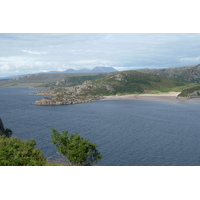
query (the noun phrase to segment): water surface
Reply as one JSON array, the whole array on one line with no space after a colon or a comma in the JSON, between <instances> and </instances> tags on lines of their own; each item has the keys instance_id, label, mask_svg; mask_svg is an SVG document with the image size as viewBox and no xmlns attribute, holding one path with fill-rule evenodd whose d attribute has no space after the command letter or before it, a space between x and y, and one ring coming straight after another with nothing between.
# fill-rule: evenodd
<instances>
[{"instance_id":1,"label":"water surface","mask_svg":"<svg viewBox=\"0 0 200 200\"><path fill-rule=\"evenodd\" d=\"M89 103L60 106L40 106L32 105L33 102L43 97L29 94L38 90L25 87L14 87L12 88L0 88L0 115L6 127L13 130L13 135L22 139L27 139L34 138L46 157L52 159L60 159L60 155L56 150L55 146L51 143L52 127L60 131L67 130L71 133L77 133L95 143L99 146L98 149L102 154L103 158L99 165L112 166L176 166L192 166L200 164L200 101L181 101L175 102L159 101L131 100L98 101Z\"/></svg>"}]
</instances>

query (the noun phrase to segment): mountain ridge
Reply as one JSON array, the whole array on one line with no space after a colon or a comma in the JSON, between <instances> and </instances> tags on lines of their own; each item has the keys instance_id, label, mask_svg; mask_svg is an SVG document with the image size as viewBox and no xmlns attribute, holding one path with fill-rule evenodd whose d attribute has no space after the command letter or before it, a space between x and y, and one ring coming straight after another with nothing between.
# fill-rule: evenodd
<instances>
[{"instance_id":1,"label":"mountain ridge","mask_svg":"<svg viewBox=\"0 0 200 200\"><path fill-rule=\"evenodd\" d=\"M112 72L119 71L112 67L102 67L98 66L96 67L92 68L94 69L83 68L79 70L72 69L72 68L62 71L52 71L46 73L103 73Z\"/></svg>"},{"instance_id":2,"label":"mountain ridge","mask_svg":"<svg viewBox=\"0 0 200 200\"><path fill-rule=\"evenodd\" d=\"M171 78L183 81L198 83L200 83L200 64L196 64L198 65L194 65L179 67L168 68L158 69L151 69L147 68L143 69L138 69L137 71L149 74L153 74L166 78Z\"/></svg>"}]
</instances>

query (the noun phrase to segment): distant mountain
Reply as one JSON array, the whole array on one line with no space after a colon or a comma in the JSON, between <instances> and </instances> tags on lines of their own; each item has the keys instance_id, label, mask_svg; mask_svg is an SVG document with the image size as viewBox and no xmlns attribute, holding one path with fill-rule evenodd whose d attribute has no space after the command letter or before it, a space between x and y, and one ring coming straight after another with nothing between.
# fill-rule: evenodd
<instances>
[{"instance_id":1,"label":"distant mountain","mask_svg":"<svg viewBox=\"0 0 200 200\"><path fill-rule=\"evenodd\" d=\"M72 69L67 69L67 70L63 72L65 73L76 73L76 70Z\"/></svg>"},{"instance_id":2,"label":"distant mountain","mask_svg":"<svg viewBox=\"0 0 200 200\"><path fill-rule=\"evenodd\" d=\"M113 72L117 71L115 68L111 67L96 67L90 70L91 69L88 69L84 68L79 70L70 69L66 69L68 70L61 72L64 73L102 73Z\"/></svg>"},{"instance_id":3,"label":"distant mountain","mask_svg":"<svg viewBox=\"0 0 200 200\"><path fill-rule=\"evenodd\" d=\"M111 67L96 67L91 70L93 72L112 72L117 71L115 68Z\"/></svg>"},{"instance_id":4,"label":"distant mountain","mask_svg":"<svg viewBox=\"0 0 200 200\"><path fill-rule=\"evenodd\" d=\"M86 68L81 69L79 70L71 69L71 68L64 71L55 71L43 72L46 73L55 73L53 74L58 73L103 73L114 72L119 71L112 67L96 67L92 69L91 70Z\"/></svg>"}]
</instances>

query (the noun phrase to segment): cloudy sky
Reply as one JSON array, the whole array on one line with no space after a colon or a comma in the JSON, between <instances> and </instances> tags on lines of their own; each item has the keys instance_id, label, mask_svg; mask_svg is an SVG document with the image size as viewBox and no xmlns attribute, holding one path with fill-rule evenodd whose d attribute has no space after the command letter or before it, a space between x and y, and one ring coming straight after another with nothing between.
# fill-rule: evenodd
<instances>
[{"instance_id":1,"label":"cloudy sky","mask_svg":"<svg viewBox=\"0 0 200 200\"><path fill-rule=\"evenodd\" d=\"M155 68L176 67L196 64L200 64L200 34L166 33L149 34L145 33L141 34L137 33L115 33L111 34L103 33L76 33L62 33L58 34L54 33L36 33L32 34L28 33L20 34L8 33L0 33L0 77L12 76L13 75L34 73L52 71L61 71L71 68L76 69L87 68L91 69L97 66L113 67L120 71L129 69L150 68Z\"/></svg>"}]
</instances>

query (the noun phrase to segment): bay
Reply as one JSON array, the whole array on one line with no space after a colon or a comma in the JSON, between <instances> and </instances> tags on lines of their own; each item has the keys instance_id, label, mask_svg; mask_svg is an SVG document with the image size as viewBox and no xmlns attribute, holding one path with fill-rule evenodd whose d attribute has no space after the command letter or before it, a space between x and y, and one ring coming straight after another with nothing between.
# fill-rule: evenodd
<instances>
[{"instance_id":1,"label":"bay","mask_svg":"<svg viewBox=\"0 0 200 200\"><path fill-rule=\"evenodd\" d=\"M4 126L13 130L13 136L23 139L35 138L37 146L43 150L45 157L52 159L58 160L62 158L51 141L51 129L53 128L59 131L68 130L70 134L77 132L83 137L88 139L98 145L98 149L103 156L102 160L97 164L103 166L200 166L200 101L179 101L175 102L161 101L129 100L99 101L82 104L59 106L38 106L31 104L44 96L28 95L39 90L26 87L11 87L9 88L0 88L0 116L4 122Z\"/></svg>"}]
</instances>

